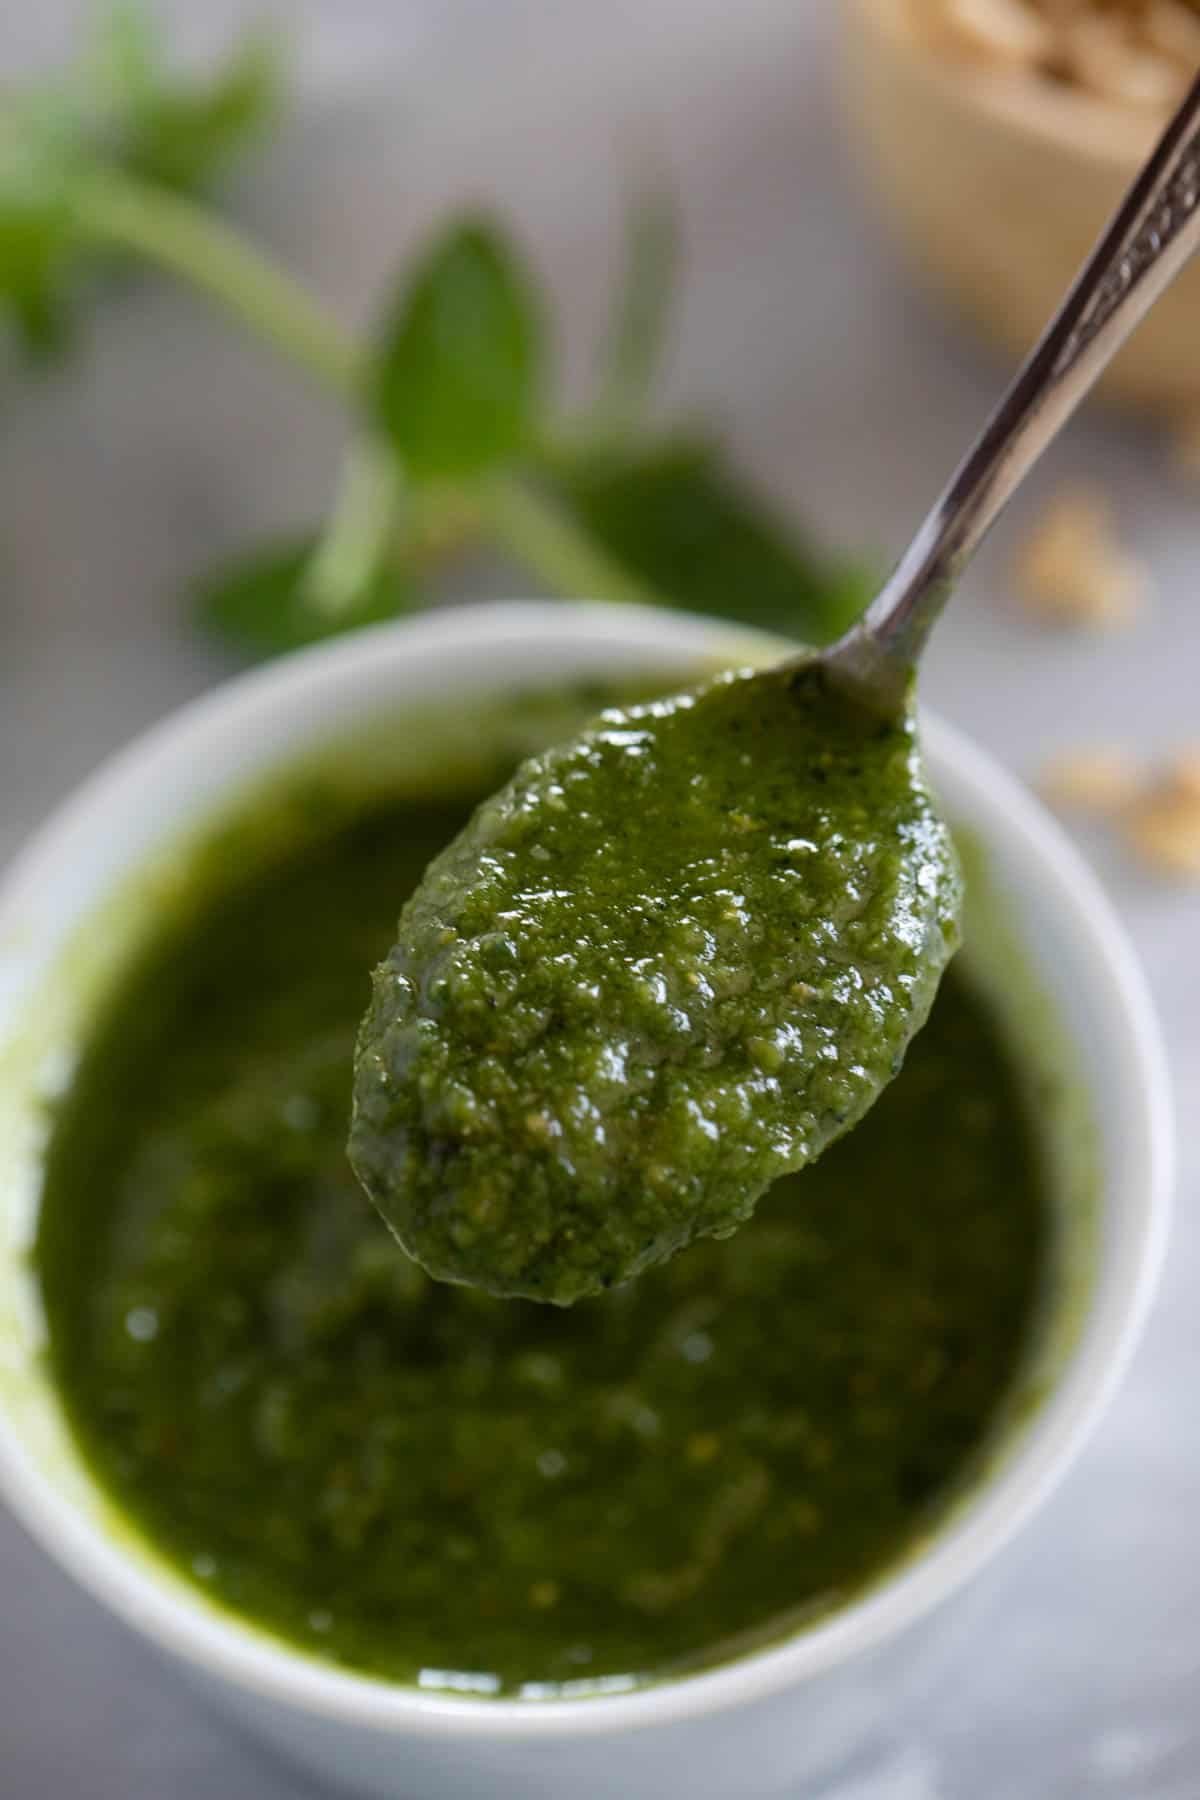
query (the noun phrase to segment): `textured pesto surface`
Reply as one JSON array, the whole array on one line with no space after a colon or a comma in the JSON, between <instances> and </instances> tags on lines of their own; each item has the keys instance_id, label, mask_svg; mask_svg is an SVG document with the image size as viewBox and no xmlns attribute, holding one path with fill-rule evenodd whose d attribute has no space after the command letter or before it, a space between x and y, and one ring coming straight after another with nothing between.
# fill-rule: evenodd
<instances>
[{"instance_id":1,"label":"textured pesto surface","mask_svg":"<svg viewBox=\"0 0 1200 1800\"><path fill-rule=\"evenodd\" d=\"M911 721L883 724L833 694L813 674L721 677L699 692L607 714L585 735L526 764L430 870L402 916L396 945L378 972L358 1051L351 1158L365 1186L407 1251L433 1275L504 1294L565 1303L612 1288L705 1235L728 1236L776 1178L809 1162L860 1118L895 1072L956 944L960 883L950 839L927 790Z\"/></svg>"},{"instance_id":2,"label":"textured pesto surface","mask_svg":"<svg viewBox=\"0 0 1200 1800\"><path fill-rule=\"evenodd\" d=\"M1018 1367L1046 1265L1047 1216L1038 1160L1007 1057L967 984L952 970L898 1077L860 1126L808 1172L778 1185L733 1240L703 1243L625 1288L563 1312L433 1282L402 1254L364 1197L344 1157L352 1048L370 964L385 952L401 896L468 809L396 807L305 847L152 943L95 1029L54 1126L36 1257L49 1320L51 1366L86 1458L130 1519L211 1596L318 1655L389 1678L516 1692L625 1678L649 1682L727 1656L741 1641L776 1637L870 1583L932 1527L982 1445Z\"/></svg>"}]
</instances>

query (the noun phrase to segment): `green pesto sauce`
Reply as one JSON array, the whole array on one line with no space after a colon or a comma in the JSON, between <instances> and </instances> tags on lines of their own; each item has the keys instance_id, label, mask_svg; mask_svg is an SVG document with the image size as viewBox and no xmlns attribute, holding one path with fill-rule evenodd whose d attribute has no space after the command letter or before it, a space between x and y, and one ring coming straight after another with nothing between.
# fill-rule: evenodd
<instances>
[{"instance_id":1,"label":"green pesto sauce","mask_svg":"<svg viewBox=\"0 0 1200 1800\"><path fill-rule=\"evenodd\" d=\"M610 713L573 742L528 761L431 868L401 917L397 943L379 970L359 1043L350 1156L366 1188L408 1253L433 1275L505 1295L569 1304L627 1281L703 1236L728 1236L777 1178L808 1163L859 1120L897 1070L957 942L961 883L949 835L927 789L911 718L885 723L828 689L819 672L725 675L699 691Z\"/></svg>"},{"instance_id":2,"label":"green pesto sauce","mask_svg":"<svg viewBox=\"0 0 1200 1800\"><path fill-rule=\"evenodd\" d=\"M902 1071L861 1125L801 1178L783 1180L730 1242L705 1241L631 1285L563 1312L435 1282L399 1252L345 1160L353 1043L369 966L387 950L397 902L469 810L395 803L293 850L216 901L210 891L148 947L95 1027L53 1126L36 1252L54 1376L79 1443L101 1484L154 1545L217 1601L315 1654L361 1671L433 1687L542 1694L661 1680L782 1635L869 1584L924 1537L969 1479L1021 1364L1047 1263L1048 1211L1037 1151L1006 1051L966 980L952 970Z\"/></svg>"}]
</instances>

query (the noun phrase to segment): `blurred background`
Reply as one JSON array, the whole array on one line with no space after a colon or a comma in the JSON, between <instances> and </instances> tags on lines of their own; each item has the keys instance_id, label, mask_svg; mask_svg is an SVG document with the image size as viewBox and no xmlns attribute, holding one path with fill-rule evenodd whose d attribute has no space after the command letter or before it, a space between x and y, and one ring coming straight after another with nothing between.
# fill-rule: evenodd
<instances>
[{"instance_id":1,"label":"blurred background","mask_svg":"<svg viewBox=\"0 0 1200 1800\"><path fill-rule=\"evenodd\" d=\"M751 492L830 568L885 569L998 395L1022 342L1153 138L1188 67L1192 3L1129 7L1132 39L1093 30L1103 7L1080 0L1081 32L1061 41L1042 26L1071 7L693 0L305 0L265 12L234 0L164 0L154 12L179 75L211 68L247 26L269 22L285 48L280 115L220 173L219 212L300 277L347 331L367 328L404 261L465 206L500 218L546 283L565 409L584 404L623 256L630 192L649 168L677 210L682 269L645 429L702 420ZM200 629L190 595L215 565L326 514L347 443L345 407L196 295L153 270L124 267L89 292L65 352L0 364L0 862L100 757L246 660L238 635ZM1185 1128L1200 1094L1200 398L1200 344L1192 285L1116 396L1134 411L1092 406L1013 508L940 629L925 677L925 698L1030 780L1050 783L1141 946L1165 1021ZM1185 1138L1179 1220L1162 1297L1130 1380L1086 1458L975 1612L938 1689L896 1721L840 1800L999 1800L1029 1795L1185 1800L1200 1793L1200 1558L1200 1420L1194 1295L1200 1290L1200 1156ZM89 1800L293 1796L297 1783L228 1736L149 1656L0 1519L0 1792L14 1799L85 1791ZM87 54L94 12L63 0L10 0L0 13L0 83L16 93ZM430 579L425 598L553 590L552 579L481 544ZM0 232L0 295L13 242Z\"/></svg>"}]
</instances>

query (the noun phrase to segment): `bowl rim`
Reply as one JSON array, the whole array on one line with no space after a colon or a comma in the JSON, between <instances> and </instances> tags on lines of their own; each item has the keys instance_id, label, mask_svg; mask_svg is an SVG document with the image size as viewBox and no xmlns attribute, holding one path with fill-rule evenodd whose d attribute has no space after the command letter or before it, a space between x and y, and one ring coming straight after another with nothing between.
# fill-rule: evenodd
<instances>
[{"instance_id":1,"label":"bowl rim","mask_svg":"<svg viewBox=\"0 0 1200 1800\"><path fill-rule=\"evenodd\" d=\"M926 717L922 731L931 762L948 769L982 806L983 840L1000 829L1019 840L1088 946L1090 962L1122 1032L1118 1048L1129 1090L1136 1145L1128 1204L1133 1221L1124 1266L1113 1270L1103 1332L1089 1329L1060 1381L998 1470L916 1554L858 1599L790 1639L679 1678L632 1691L540 1700L446 1695L339 1670L277 1640L159 1577L153 1566L64 1495L0 1408L0 1495L50 1556L135 1630L184 1662L241 1691L311 1714L380 1731L512 1742L603 1736L707 1715L769 1697L861 1655L924 1618L991 1560L1044 1502L1077 1454L1124 1372L1151 1297L1166 1243L1174 1144L1169 1077L1153 1008L1133 950L1091 870L1033 796L986 753L946 723ZM300 716L322 690L424 657L486 668L487 648L576 648L597 666L604 650L657 658L759 660L779 650L782 641L708 619L646 607L493 601L384 625L237 676L171 715L99 767L50 817L0 879L0 937L7 914L70 856L73 839L116 803L121 791L182 745L219 735L234 714L249 718L264 704L285 704Z\"/></svg>"}]
</instances>

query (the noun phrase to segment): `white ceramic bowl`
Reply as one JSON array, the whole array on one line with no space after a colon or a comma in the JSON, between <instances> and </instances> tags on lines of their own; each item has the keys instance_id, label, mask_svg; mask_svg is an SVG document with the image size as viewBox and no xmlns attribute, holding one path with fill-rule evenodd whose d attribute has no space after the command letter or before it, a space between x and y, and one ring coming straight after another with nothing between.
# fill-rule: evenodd
<instances>
[{"instance_id":1,"label":"white ceramic bowl","mask_svg":"<svg viewBox=\"0 0 1200 1800\"><path fill-rule=\"evenodd\" d=\"M979 1572L1029 1518L1076 1454L1125 1365L1146 1306L1163 1243L1172 1141L1164 1070L1153 1019L1130 949L1089 873L1033 799L960 735L931 721L925 735L930 764L952 816L973 826L1012 924L1075 1056L1099 1133L1098 1258L1071 1349L1064 1354L1051 1392L974 1493L920 1552L857 1602L787 1642L668 1686L589 1699L524 1702L449 1697L360 1678L312 1661L212 1607L121 1525L73 1452L55 1396L39 1365L40 1317L26 1257L36 1206L42 1102L102 969L122 954L110 899L169 845L227 806L240 790L386 718L391 734L407 710L447 701L467 730L490 699L534 685L762 659L779 647L700 620L637 609L504 605L453 611L355 637L238 680L155 729L91 778L23 853L0 892L0 1491L51 1555L146 1638L191 1670L221 1703L312 1771L368 1794L431 1800L487 1795L493 1800L571 1793L575 1800L688 1793L697 1800L786 1794L842 1756L897 1703L951 1597Z\"/></svg>"}]
</instances>

